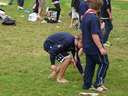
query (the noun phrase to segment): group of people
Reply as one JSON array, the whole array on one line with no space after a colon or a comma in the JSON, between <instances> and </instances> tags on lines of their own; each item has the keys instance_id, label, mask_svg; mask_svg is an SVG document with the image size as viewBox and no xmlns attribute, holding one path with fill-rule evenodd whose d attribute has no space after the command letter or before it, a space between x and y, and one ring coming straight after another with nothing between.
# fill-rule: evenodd
<instances>
[{"instance_id":1,"label":"group of people","mask_svg":"<svg viewBox=\"0 0 128 96\"><path fill-rule=\"evenodd\" d=\"M58 32L51 35L45 40L43 46L45 51L49 53L49 56L51 64L51 72L49 76L49 78L51 78L57 80L57 82L62 83L66 83L69 81L64 78L65 72L69 65L72 64L77 67L78 70L83 78L83 89L89 90L90 89L97 90L95 91L102 92L107 90L107 89L104 85L105 79L107 72L109 64L109 62L106 47L108 43L108 41L109 35L113 27L112 24L112 17L111 0L72 0L71 5L71 22L70 27L72 27L79 23L80 25L80 29L81 31L79 35L73 35L69 33L71 32ZM33 12L37 13L38 15L38 19L41 19L42 16L44 11L45 0L35 0L35 3L33 7ZM57 17L56 22L59 22L59 20L61 9L60 4L60 0L52 0L53 5L55 6L55 10L57 11ZM82 50L85 55L86 59L86 63L85 68L82 67L79 56L79 51ZM24 0L17 0L18 6L19 9L23 9L24 4ZM96 64L98 64L98 67L96 75L96 79L94 83L93 84L93 79L96 67ZM10 0L9 5L11 5L13 1L14 0ZM62 64L57 64L56 60Z\"/></svg>"},{"instance_id":2,"label":"group of people","mask_svg":"<svg viewBox=\"0 0 128 96\"><path fill-rule=\"evenodd\" d=\"M76 11L80 13L79 18L81 33L78 35L73 36L68 32L58 32L51 35L45 40L43 46L44 46L44 50L49 53L49 57L51 62L51 73L49 77L56 80L60 83L65 83L69 81L64 78L64 76L65 72L69 64L74 64L78 69L80 73L83 78L83 89L88 90L92 89L93 90L100 92L106 91L108 89L104 85L107 72L109 66L109 62L106 47L105 43L106 44L107 43L110 32L112 29L112 18L111 5L110 0L85 0L79 3L79 7L80 9L78 11L73 8L72 7L72 12ZM78 55L80 49L83 49L83 53L85 54L86 59L86 63L85 68L83 68L80 61L79 54ZM96 79L94 83L93 84L93 79L96 67L96 64L98 64L98 68L96 74ZM60 62L62 64L56 64L56 60Z\"/></svg>"},{"instance_id":3,"label":"group of people","mask_svg":"<svg viewBox=\"0 0 128 96\"><path fill-rule=\"evenodd\" d=\"M41 20L45 18L42 17L44 17L46 12L45 13L46 9L45 7L46 1L47 0L35 0L35 1L32 8L34 13L38 14L37 15L37 19ZM57 12L56 21L54 22L59 22L59 20L61 9L60 4L60 0L51 0L51 1L55 8L52 9ZM17 0L17 6L18 4L17 9L23 10L24 8L24 0ZM8 4L11 5L13 4L14 0L10 0Z\"/></svg>"}]
</instances>

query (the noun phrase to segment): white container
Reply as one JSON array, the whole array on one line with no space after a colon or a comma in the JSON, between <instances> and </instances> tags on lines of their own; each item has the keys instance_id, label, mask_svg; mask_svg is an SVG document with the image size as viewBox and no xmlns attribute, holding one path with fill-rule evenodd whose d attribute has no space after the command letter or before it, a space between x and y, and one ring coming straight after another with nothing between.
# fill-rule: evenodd
<instances>
[{"instance_id":1,"label":"white container","mask_svg":"<svg viewBox=\"0 0 128 96\"><path fill-rule=\"evenodd\" d=\"M30 15L29 13L28 20L29 21L33 22L37 21L37 13L31 13Z\"/></svg>"}]
</instances>

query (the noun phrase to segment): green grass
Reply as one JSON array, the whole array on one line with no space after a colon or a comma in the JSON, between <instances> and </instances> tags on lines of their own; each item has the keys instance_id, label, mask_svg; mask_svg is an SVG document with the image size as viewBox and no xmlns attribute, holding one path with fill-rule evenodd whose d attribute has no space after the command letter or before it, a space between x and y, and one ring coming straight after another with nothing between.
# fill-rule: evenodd
<instances>
[{"instance_id":1,"label":"green grass","mask_svg":"<svg viewBox=\"0 0 128 96\"><path fill-rule=\"evenodd\" d=\"M59 24L41 24L39 21L34 23L28 22L27 19L28 14L27 14L22 11L17 11L16 9L16 5L1 7L5 9L7 14L13 17L17 20L17 25L15 26L6 26L0 25L0 96L78 96L78 93L85 90L82 90L82 79L76 69L75 69L71 66L69 66L69 68L66 73L66 78L71 81L70 82L69 84L59 84L54 81L47 79L49 72L50 64L47 53L42 50L42 44L46 37L51 34L57 31L65 31L69 32L73 34L79 33L75 30L69 28L70 20L70 19L67 14L68 13L70 9L70 5L68 0L62 0L63 5L61 18L63 22ZM128 74L127 76L128 70L128 50L127 52L128 46L128 29L127 31L128 23L127 19L128 17L128 13L127 8L128 2L124 1L114 0L112 0L113 10L113 20L114 28L111 34L110 39L113 45L112 47L108 49L109 54L110 64L109 71L106 79L106 85L109 89L109 90L106 94L100 95L103 96L128 96ZM30 8L31 4L31 0L26 0L25 5L26 8ZM82 61L82 63L85 63L84 57L81 57ZM2 0L5 1L7 0Z\"/></svg>"}]
</instances>

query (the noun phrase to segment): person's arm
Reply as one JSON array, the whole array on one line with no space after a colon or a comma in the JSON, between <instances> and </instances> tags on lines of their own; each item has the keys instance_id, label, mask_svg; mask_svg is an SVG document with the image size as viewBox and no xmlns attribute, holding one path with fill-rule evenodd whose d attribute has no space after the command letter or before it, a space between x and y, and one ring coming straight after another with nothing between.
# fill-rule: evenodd
<instances>
[{"instance_id":1,"label":"person's arm","mask_svg":"<svg viewBox=\"0 0 128 96\"><path fill-rule=\"evenodd\" d=\"M107 11L109 15L109 19L112 20L112 13L110 9L107 9Z\"/></svg>"},{"instance_id":2,"label":"person's arm","mask_svg":"<svg viewBox=\"0 0 128 96\"><path fill-rule=\"evenodd\" d=\"M50 59L51 65L55 65L55 55L51 55L50 53Z\"/></svg>"},{"instance_id":3,"label":"person's arm","mask_svg":"<svg viewBox=\"0 0 128 96\"><path fill-rule=\"evenodd\" d=\"M107 9L106 10L109 16L109 19L112 20L112 13L111 6L111 2L108 0L106 1L106 5Z\"/></svg>"},{"instance_id":4,"label":"person's arm","mask_svg":"<svg viewBox=\"0 0 128 96\"><path fill-rule=\"evenodd\" d=\"M94 42L98 48L101 54L102 55L106 55L107 53L106 49L105 49L101 43L99 36L96 34L92 34L92 38Z\"/></svg>"}]
</instances>

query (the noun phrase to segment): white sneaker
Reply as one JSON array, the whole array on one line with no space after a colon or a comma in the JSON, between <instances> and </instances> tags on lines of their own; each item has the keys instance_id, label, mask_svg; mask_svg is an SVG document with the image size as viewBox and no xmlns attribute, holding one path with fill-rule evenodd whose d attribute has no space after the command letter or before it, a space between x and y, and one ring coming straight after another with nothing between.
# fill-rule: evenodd
<instances>
[{"instance_id":1,"label":"white sneaker","mask_svg":"<svg viewBox=\"0 0 128 96\"><path fill-rule=\"evenodd\" d=\"M95 88L94 92L95 91L96 91L100 93L103 93L101 92L105 91L103 87L102 89L101 85L100 87Z\"/></svg>"},{"instance_id":2,"label":"white sneaker","mask_svg":"<svg viewBox=\"0 0 128 96\"><path fill-rule=\"evenodd\" d=\"M61 23L63 21L59 20L58 19L58 23Z\"/></svg>"},{"instance_id":3,"label":"white sneaker","mask_svg":"<svg viewBox=\"0 0 128 96\"><path fill-rule=\"evenodd\" d=\"M16 8L23 10L24 8L20 6L19 6Z\"/></svg>"},{"instance_id":4,"label":"white sneaker","mask_svg":"<svg viewBox=\"0 0 128 96\"><path fill-rule=\"evenodd\" d=\"M101 87L106 91L109 89L103 85Z\"/></svg>"}]
</instances>

